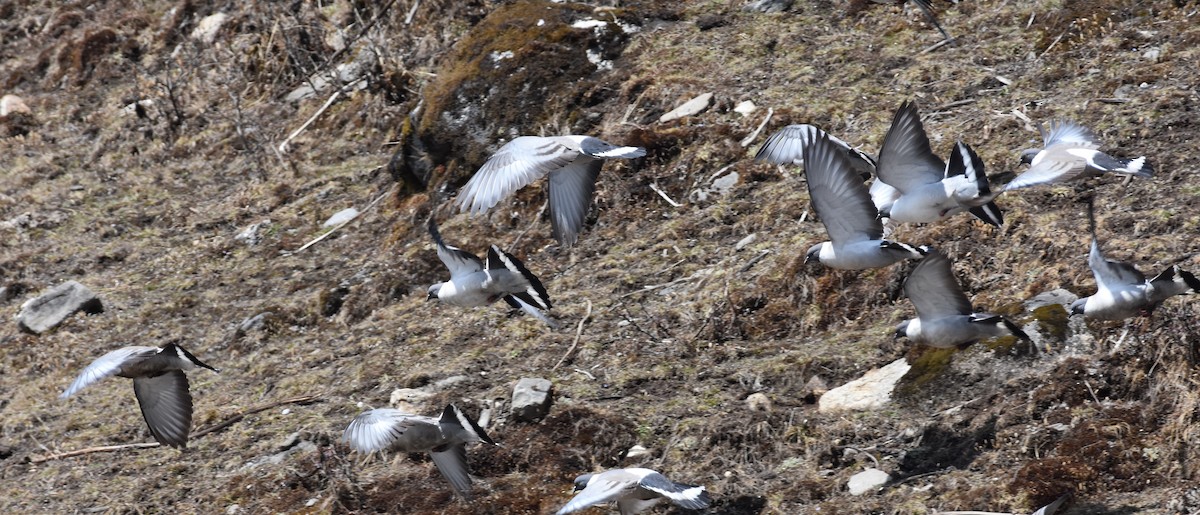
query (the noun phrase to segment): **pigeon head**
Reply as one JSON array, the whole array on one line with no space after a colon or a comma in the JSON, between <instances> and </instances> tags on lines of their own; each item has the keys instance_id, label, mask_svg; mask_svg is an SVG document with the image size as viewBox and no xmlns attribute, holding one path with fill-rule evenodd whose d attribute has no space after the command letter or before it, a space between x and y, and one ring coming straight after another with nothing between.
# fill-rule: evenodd
<instances>
[{"instance_id":1,"label":"pigeon head","mask_svg":"<svg viewBox=\"0 0 1200 515\"><path fill-rule=\"evenodd\" d=\"M821 243L810 247L806 253L805 264L812 262L820 263L820 259L819 255L821 250L826 243L825 241Z\"/></svg>"},{"instance_id":2,"label":"pigeon head","mask_svg":"<svg viewBox=\"0 0 1200 515\"><path fill-rule=\"evenodd\" d=\"M1072 302L1069 308L1069 313L1072 315L1077 315L1084 314L1086 302L1087 298L1082 298L1076 300Z\"/></svg>"},{"instance_id":3,"label":"pigeon head","mask_svg":"<svg viewBox=\"0 0 1200 515\"><path fill-rule=\"evenodd\" d=\"M188 351L182 347L172 343L163 347L160 352L171 354L174 354L178 357L191 365L190 367L185 367L184 369L197 367L211 370L215 372L219 372L219 370L201 361Z\"/></svg>"},{"instance_id":4,"label":"pigeon head","mask_svg":"<svg viewBox=\"0 0 1200 515\"><path fill-rule=\"evenodd\" d=\"M1021 152L1021 163L1026 165L1031 164L1035 156L1040 153L1041 149L1026 149Z\"/></svg>"},{"instance_id":5,"label":"pigeon head","mask_svg":"<svg viewBox=\"0 0 1200 515\"><path fill-rule=\"evenodd\" d=\"M910 320L905 320L897 325L894 332L893 337L894 340L898 339L902 337L906 337Z\"/></svg>"},{"instance_id":6,"label":"pigeon head","mask_svg":"<svg viewBox=\"0 0 1200 515\"><path fill-rule=\"evenodd\" d=\"M589 473L590 474L579 475L574 481L574 491L578 492L584 489L588 484L594 475L595 474Z\"/></svg>"},{"instance_id":7,"label":"pigeon head","mask_svg":"<svg viewBox=\"0 0 1200 515\"><path fill-rule=\"evenodd\" d=\"M441 288L444 283L436 283L438 284L431 285L428 289L427 300L433 300L438 299L439 292Z\"/></svg>"}]
</instances>

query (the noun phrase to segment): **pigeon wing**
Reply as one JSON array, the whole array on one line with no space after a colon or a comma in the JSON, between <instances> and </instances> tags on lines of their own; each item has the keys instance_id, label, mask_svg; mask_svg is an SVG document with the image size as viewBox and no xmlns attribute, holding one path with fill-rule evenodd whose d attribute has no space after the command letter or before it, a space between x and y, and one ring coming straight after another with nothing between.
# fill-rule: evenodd
<instances>
[{"instance_id":1,"label":"pigeon wing","mask_svg":"<svg viewBox=\"0 0 1200 515\"><path fill-rule=\"evenodd\" d=\"M1111 261L1105 258L1099 247L1097 240L1093 239L1088 261L1089 266L1092 270L1099 287L1111 292L1125 290L1142 285L1146 282L1145 276L1133 266L1124 262Z\"/></svg>"},{"instance_id":2,"label":"pigeon wing","mask_svg":"<svg viewBox=\"0 0 1200 515\"><path fill-rule=\"evenodd\" d=\"M1049 130L1043 133L1044 148L1049 148L1055 145L1064 144L1078 148L1097 149L1101 146L1098 140L1091 131L1073 122L1063 120L1051 121Z\"/></svg>"},{"instance_id":3,"label":"pigeon wing","mask_svg":"<svg viewBox=\"0 0 1200 515\"><path fill-rule=\"evenodd\" d=\"M521 136L504 145L486 161L462 189L457 202L462 212L483 213L495 206L499 201L541 177L574 161L579 154L552 138L529 136Z\"/></svg>"},{"instance_id":4,"label":"pigeon wing","mask_svg":"<svg viewBox=\"0 0 1200 515\"><path fill-rule=\"evenodd\" d=\"M906 101L895 114L890 128L885 138L880 152L877 172L879 179L905 193L916 188L941 181L946 169L945 163L933 153L915 104Z\"/></svg>"},{"instance_id":5,"label":"pigeon wing","mask_svg":"<svg viewBox=\"0 0 1200 515\"><path fill-rule=\"evenodd\" d=\"M656 493L668 499L672 502L686 509L697 510L707 508L711 501L703 486L687 485L673 482L661 474L656 472L647 475L640 480L639 486L645 489Z\"/></svg>"},{"instance_id":6,"label":"pigeon wing","mask_svg":"<svg viewBox=\"0 0 1200 515\"><path fill-rule=\"evenodd\" d=\"M903 288L905 293L916 308L919 318L929 320L950 316L972 314L972 307L969 300L963 292L952 271L949 259L934 248L924 256L906 280Z\"/></svg>"},{"instance_id":7,"label":"pigeon wing","mask_svg":"<svg viewBox=\"0 0 1200 515\"><path fill-rule=\"evenodd\" d=\"M478 257L471 253L446 244L443 240L432 217L431 217L428 224L428 229L436 244L438 257L449 270L452 279L478 272L484 269L484 264Z\"/></svg>"},{"instance_id":8,"label":"pigeon wing","mask_svg":"<svg viewBox=\"0 0 1200 515\"><path fill-rule=\"evenodd\" d=\"M588 483L586 487L556 513L556 515L562 515L600 504L605 504L631 491L636 485L635 480L631 477L624 480L613 480L603 477L597 477Z\"/></svg>"},{"instance_id":9,"label":"pigeon wing","mask_svg":"<svg viewBox=\"0 0 1200 515\"><path fill-rule=\"evenodd\" d=\"M579 139L579 145L581 152L589 156L600 159L619 158L630 159L646 156L646 150L640 147L618 146L610 144L597 138L584 136Z\"/></svg>"},{"instance_id":10,"label":"pigeon wing","mask_svg":"<svg viewBox=\"0 0 1200 515\"><path fill-rule=\"evenodd\" d=\"M412 416L395 409L375 409L364 412L353 419L344 432L343 438L351 447L357 451L365 453L386 449L404 434L410 425L405 423L408 418Z\"/></svg>"},{"instance_id":11,"label":"pigeon wing","mask_svg":"<svg viewBox=\"0 0 1200 515\"><path fill-rule=\"evenodd\" d=\"M80 373L80 374L60 396L60 398L67 398L82 389L100 380L118 373L123 366L139 362L154 356L160 350L156 347L142 346L129 346L109 352L94 361Z\"/></svg>"},{"instance_id":12,"label":"pigeon wing","mask_svg":"<svg viewBox=\"0 0 1200 515\"><path fill-rule=\"evenodd\" d=\"M449 445L436 448L431 452L432 461L457 493L464 498L469 499L471 490L471 480L468 474L466 458L465 444L459 443L454 445Z\"/></svg>"},{"instance_id":13,"label":"pigeon wing","mask_svg":"<svg viewBox=\"0 0 1200 515\"><path fill-rule=\"evenodd\" d=\"M486 270L505 270L525 279L528 284L526 291L518 293L525 301L536 305L542 309L552 309L548 293L538 278L528 270L520 260L514 256L505 252L493 244L489 249Z\"/></svg>"},{"instance_id":14,"label":"pigeon wing","mask_svg":"<svg viewBox=\"0 0 1200 515\"><path fill-rule=\"evenodd\" d=\"M878 217L878 212L865 185L855 174L837 145L831 141L827 135L822 134L805 148L804 156L807 184L812 204L835 245L882 238L883 226Z\"/></svg>"},{"instance_id":15,"label":"pigeon wing","mask_svg":"<svg viewBox=\"0 0 1200 515\"><path fill-rule=\"evenodd\" d=\"M549 207L553 236L561 244L568 246L574 244L583 225L591 205L597 178L603 164L602 160L584 156L579 157L549 175Z\"/></svg>"},{"instance_id":16,"label":"pigeon wing","mask_svg":"<svg viewBox=\"0 0 1200 515\"><path fill-rule=\"evenodd\" d=\"M186 448L192 420L193 405L186 374L180 370L172 370L154 377L138 377L133 380L134 393L137 398L145 421L155 439L162 444L179 448Z\"/></svg>"},{"instance_id":17,"label":"pigeon wing","mask_svg":"<svg viewBox=\"0 0 1200 515\"><path fill-rule=\"evenodd\" d=\"M787 126L771 135L757 153L755 159L783 165L802 165L804 148L813 141L820 134L827 134L831 142L842 149L853 168L864 176L864 180L875 174L876 162L872 157L853 148L845 142L831 135L814 126L806 124L796 124Z\"/></svg>"}]
</instances>

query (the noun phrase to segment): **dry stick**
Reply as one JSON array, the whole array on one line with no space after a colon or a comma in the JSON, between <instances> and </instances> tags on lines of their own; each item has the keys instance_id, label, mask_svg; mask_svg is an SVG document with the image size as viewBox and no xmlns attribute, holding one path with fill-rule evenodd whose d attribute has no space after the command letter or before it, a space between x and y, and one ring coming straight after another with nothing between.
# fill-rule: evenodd
<instances>
[{"instance_id":1,"label":"dry stick","mask_svg":"<svg viewBox=\"0 0 1200 515\"><path fill-rule=\"evenodd\" d=\"M277 147L280 154L287 152L289 142L307 129L325 110L329 108L332 104L343 92L343 88L338 88L322 106L300 127L294 131ZM359 81L359 79L349 83L352 84Z\"/></svg>"},{"instance_id":2,"label":"dry stick","mask_svg":"<svg viewBox=\"0 0 1200 515\"><path fill-rule=\"evenodd\" d=\"M311 402L318 399L318 395L307 395L283 400L252 408L236 415L216 425L197 432L190 438L193 440L198 439L206 435L223 429L239 421L243 420L245 416L257 413L287 404L301 404ZM29 463L37 463L95 453L108 452L113 452L126 449L160 447L161 443L155 442L140 443L93 447L43 456L37 456L30 458Z\"/></svg>"},{"instance_id":3,"label":"dry stick","mask_svg":"<svg viewBox=\"0 0 1200 515\"><path fill-rule=\"evenodd\" d=\"M29 462L34 464L54 460L72 457L94 453L109 452L133 448L148 448L162 446L157 442L151 442L149 443L140 443L117 445L93 447L43 456L36 456L29 459Z\"/></svg>"},{"instance_id":4,"label":"dry stick","mask_svg":"<svg viewBox=\"0 0 1200 515\"><path fill-rule=\"evenodd\" d=\"M683 206L683 204L678 203L668 196L668 194L659 187L658 187L656 183L650 183L650 188L657 193L673 207L679 208Z\"/></svg>"},{"instance_id":5,"label":"dry stick","mask_svg":"<svg viewBox=\"0 0 1200 515\"><path fill-rule=\"evenodd\" d=\"M319 395L306 395L287 399L251 408L241 413L237 414L214 426L199 431L192 436L193 441L209 434L222 430L244 419L246 416L254 414L284 405L293 404L305 404L319 399Z\"/></svg>"},{"instance_id":6,"label":"dry stick","mask_svg":"<svg viewBox=\"0 0 1200 515\"><path fill-rule=\"evenodd\" d=\"M583 318L579 322L574 340L572 344L567 351L551 370L552 372L558 368L575 350L580 340L584 324L590 318L592 311L592 303L588 298L586 308L586 312Z\"/></svg>"},{"instance_id":7,"label":"dry stick","mask_svg":"<svg viewBox=\"0 0 1200 515\"><path fill-rule=\"evenodd\" d=\"M1046 55L1051 49L1055 47L1066 34L1073 26L1075 22L1073 21L1067 26L1069 27L1057 37L1052 42L1038 57L1039 60Z\"/></svg>"},{"instance_id":8,"label":"dry stick","mask_svg":"<svg viewBox=\"0 0 1200 515\"><path fill-rule=\"evenodd\" d=\"M411 23L420 4L420 0L417 0L410 9L407 14L404 22L406 26L407 25L412 24Z\"/></svg>"},{"instance_id":9,"label":"dry stick","mask_svg":"<svg viewBox=\"0 0 1200 515\"><path fill-rule=\"evenodd\" d=\"M750 145L757 137L765 127L773 115L773 108L768 108L768 112L764 119L752 133L742 140L740 141L740 145L744 148Z\"/></svg>"},{"instance_id":10,"label":"dry stick","mask_svg":"<svg viewBox=\"0 0 1200 515\"><path fill-rule=\"evenodd\" d=\"M373 200L365 209L349 219L341 223L330 230L307 243L289 254L296 254L305 250L311 246L321 241L333 233L357 219L365 213L372 209L377 203L389 194L394 186L393 186Z\"/></svg>"}]
</instances>

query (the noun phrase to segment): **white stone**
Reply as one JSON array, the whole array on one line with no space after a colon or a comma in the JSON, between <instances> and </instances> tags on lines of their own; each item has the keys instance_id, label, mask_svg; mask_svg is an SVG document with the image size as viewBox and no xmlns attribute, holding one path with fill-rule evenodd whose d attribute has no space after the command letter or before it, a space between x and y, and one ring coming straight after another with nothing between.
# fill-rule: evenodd
<instances>
[{"instance_id":1,"label":"white stone","mask_svg":"<svg viewBox=\"0 0 1200 515\"><path fill-rule=\"evenodd\" d=\"M743 117L748 116L754 112L758 107L751 101L747 100L736 105L733 109L736 112L742 115Z\"/></svg>"},{"instance_id":2,"label":"white stone","mask_svg":"<svg viewBox=\"0 0 1200 515\"><path fill-rule=\"evenodd\" d=\"M650 455L651 453L648 449L643 446L639 445L635 445L629 449L626 454L626 458L635 458Z\"/></svg>"},{"instance_id":3,"label":"white stone","mask_svg":"<svg viewBox=\"0 0 1200 515\"><path fill-rule=\"evenodd\" d=\"M350 207L336 213L323 223L321 227L328 228L337 226L352 220L359 215L359 211L356 208Z\"/></svg>"},{"instance_id":4,"label":"white stone","mask_svg":"<svg viewBox=\"0 0 1200 515\"><path fill-rule=\"evenodd\" d=\"M741 250L747 246L753 243L757 238L757 233L753 233L738 241L735 245L735 250Z\"/></svg>"},{"instance_id":5,"label":"white stone","mask_svg":"<svg viewBox=\"0 0 1200 515\"><path fill-rule=\"evenodd\" d=\"M270 225L271 221L269 219L250 225L234 237L235 241L241 242L249 246L257 245L262 239L261 230Z\"/></svg>"},{"instance_id":6,"label":"white stone","mask_svg":"<svg viewBox=\"0 0 1200 515\"><path fill-rule=\"evenodd\" d=\"M752 394L745 399L748 408L752 411L757 411L770 412L772 408L772 404L769 398L762 392Z\"/></svg>"},{"instance_id":7,"label":"white stone","mask_svg":"<svg viewBox=\"0 0 1200 515\"><path fill-rule=\"evenodd\" d=\"M204 18L199 22L191 34L191 38L202 42L206 44L212 44L215 40L217 34L222 26L228 20L228 15L224 13L215 13Z\"/></svg>"},{"instance_id":8,"label":"white stone","mask_svg":"<svg viewBox=\"0 0 1200 515\"><path fill-rule=\"evenodd\" d=\"M818 404L818 411L823 412L846 410L867 410L882 407L888 402L897 382L906 374L911 367L903 357L881 368L869 371L860 378L830 390L820 397Z\"/></svg>"},{"instance_id":9,"label":"white stone","mask_svg":"<svg viewBox=\"0 0 1200 515\"><path fill-rule=\"evenodd\" d=\"M710 106L713 99L713 93L705 93L694 98L666 113L660 117L659 122L666 122L698 114L704 111Z\"/></svg>"},{"instance_id":10,"label":"white stone","mask_svg":"<svg viewBox=\"0 0 1200 515\"><path fill-rule=\"evenodd\" d=\"M30 108L26 105L21 97L14 95L5 95L0 98L0 117L6 117L14 113L20 113L29 115L33 114Z\"/></svg>"},{"instance_id":11,"label":"white stone","mask_svg":"<svg viewBox=\"0 0 1200 515\"><path fill-rule=\"evenodd\" d=\"M548 380L540 378L521 378L514 388L512 398L512 411L516 419L529 422L537 421L548 414L550 408L552 383Z\"/></svg>"},{"instance_id":12,"label":"white stone","mask_svg":"<svg viewBox=\"0 0 1200 515\"><path fill-rule=\"evenodd\" d=\"M862 472L858 473L851 477L848 483L848 488L851 495L861 495L876 489L884 485L891 479L890 475L881 470L873 468L868 468Z\"/></svg>"}]
</instances>

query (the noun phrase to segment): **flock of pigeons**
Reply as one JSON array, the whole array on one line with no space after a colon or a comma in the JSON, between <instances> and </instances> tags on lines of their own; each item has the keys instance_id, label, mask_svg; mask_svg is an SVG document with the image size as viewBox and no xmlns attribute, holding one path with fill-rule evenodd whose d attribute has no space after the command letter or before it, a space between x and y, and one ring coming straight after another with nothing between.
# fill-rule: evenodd
<instances>
[{"instance_id":1,"label":"flock of pigeons","mask_svg":"<svg viewBox=\"0 0 1200 515\"><path fill-rule=\"evenodd\" d=\"M1004 216L994 200L1002 193L1020 188L1071 181L1109 173L1148 177L1154 172L1147 158L1119 159L1103 153L1096 138L1081 125L1058 121L1042 132L1044 147L1023 151L1021 160L1031 167L1001 189L993 189L978 155L965 143L957 141L946 163L933 153L915 104L906 101L896 112L877 159L811 125L791 125L770 136L755 158L782 165L803 164L811 202L830 239L809 248L805 258L839 269L880 268L908 259L920 259L902 287L917 311L917 317L898 324L895 334L932 347L961 347L985 338L1007 335L1029 340L1017 325L998 315L975 312L952 272L950 260L936 249L887 240L888 225L897 222L934 223L964 211L990 225L1001 226ZM596 181L605 159L643 157L643 148L612 145L593 137L572 135L557 137L518 137L495 153L463 188L457 201L462 212L483 213L520 188L547 176L552 235L565 247L576 243L592 201ZM152 436L163 445L185 448L192 421L192 400L185 371L197 368L213 369L177 344L161 347L127 347L110 352L90 364L61 396L65 398L108 376L133 378L134 392ZM432 460L458 494L469 499L471 487L464 446L471 442L496 444L479 424L453 405L447 405L438 418L411 414L392 409L372 409L352 419L343 437L357 451L431 452ZM484 306L501 299L552 326L550 297L542 283L515 257L492 244L485 260L444 242L432 217L427 227L451 279L429 286L427 298L462 307ZM1089 263L1098 284L1098 293L1072 303L1070 313L1114 321L1149 312L1170 296L1200 291L1200 281L1175 265L1149 280L1132 265L1105 259L1095 235L1095 217L1089 203L1092 241ZM565 514L615 500L622 514L638 513L664 498L686 509L704 509L711 503L704 487L677 483L650 469L626 468L579 476L574 482L578 494L557 513Z\"/></svg>"}]
</instances>

